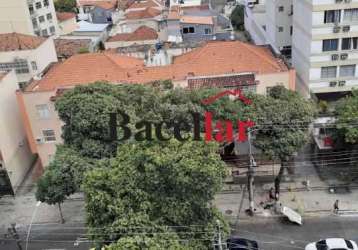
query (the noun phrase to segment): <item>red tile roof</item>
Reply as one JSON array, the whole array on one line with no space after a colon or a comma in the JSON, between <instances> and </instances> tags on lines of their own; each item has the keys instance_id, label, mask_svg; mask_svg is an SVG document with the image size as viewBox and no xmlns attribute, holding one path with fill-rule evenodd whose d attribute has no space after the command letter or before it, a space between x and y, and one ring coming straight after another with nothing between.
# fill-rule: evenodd
<instances>
[{"instance_id":1,"label":"red tile roof","mask_svg":"<svg viewBox=\"0 0 358 250\"><path fill-rule=\"evenodd\" d=\"M126 33L118 34L110 38L109 38L107 42L126 41L138 41L151 40L155 40L159 37L158 36L157 32L153 29L146 26L141 26L132 33Z\"/></svg>"},{"instance_id":2,"label":"red tile roof","mask_svg":"<svg viewBox=\"0 0 358 250\"><path fill-rule=\"evenodd\" d=\"M149 67L145 67L141 60L116 54L95 53L95 54L76 55L70 58L63 63L55 66L48 72L42 80L32 83L27 90L44 91L56 89L57 87L72 86L79 84L87 84L95 81L104 80L115 83L146 83L151 81L169 79L174 80L185 80L189 76L209 76L251 72L261 74L275 73L287 71L289 70L282 60L277 58L272 55L271 51L267 48L236 41L222 42L208 42L204 47L195 49L190 52L175 58L173 64L165 66Z\"/></svg>"},{"instance_id":3,"label":"red tile roof","mask_svg":"<svg viewBox=\"0 0 358 250\"><path fill-rule=\"evenodd\" d=\"M59 22L62 22L76 17L76 14L71 12L56 12L56 15Z\"/></svg>"},{"instance_id":4,"label":"red tile roof","mask_svg":"<svg viewBox=\"0 0 358 250\"><path fill-rule=\"evenodd\" d=\"M113 9L117 7L117 1L115 0L80 0L79 3L80 6L88 5L89 6L96 6L105 9L110 10L108 9Z\"/></svg>"},{"instance_id":5,"label":"red tile roof","mask_svg":"<svg viewBox=\"0 0 358 250\"><path fill-rule=\"evenodd\" d=\"M40 46L43 42L47 40L46 38L29 35L22 34L16 33L8 33L4 34L0 34L0 52L9 51L26 50L30 50L35 49Z\"/></svg>"},{"instance_id":6,"label":"red tile roof","mask_svg":"<svg viewBox=\"0 0 358 250\"><path fill-rule=\"evenodd\" d=\"M163 5L163 3L159 0L142 0L138 1L134 1L128 8L129 9L139 9L153 7L162 7Z\"/></svg>"},{"instance_id":7,"label":"red tile roof","mask_svg":"<svg viewBox=\"0 0 358 250\"><path fill-rule=\"evenodd\" d=\"M161 11L157 9L151 7L143 10L133 11L131 11L125 14L127 19L133 20L134 19L140 19L153 18L161 14Z\"/></svg>"}]
</instances>

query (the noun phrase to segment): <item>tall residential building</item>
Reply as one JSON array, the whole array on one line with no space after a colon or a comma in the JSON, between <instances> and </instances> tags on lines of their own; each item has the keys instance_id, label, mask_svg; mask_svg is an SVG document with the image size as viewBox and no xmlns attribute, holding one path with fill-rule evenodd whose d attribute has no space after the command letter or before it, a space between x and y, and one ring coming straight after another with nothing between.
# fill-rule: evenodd
<instances>
[{"instance_id":1,"label":"tall residential building","mask_svg":"<svg viewBox=\"0 0 358 250\"><path fill-rule=\"evenodd\" d=\"M14 32L31 35L44 36L59 35L60 31L58 26L58 22L56 16L53 0L2 0L0 3L0 33L10 33Z\"/></svg>"},{"instance_id":2,"label":"tall residential building","mask_svg":"<svg viewBox=\"0 0 358 250\"><path fill-rule=\"evenodd\" d=\"M294 1L294 9L293 24L294 28L292 50L292 62L297 71L298 78L297 87L319 96L323 93L335 93L349 91L353 88L358 88L358 75L356 67L358 60L358 0L302 0L298 1Z\"/></svg>"},{"instance_id":3,"label":"tall residential building","mask_svg":"<svg viewBox=\"0 0 358 250\"><path fill-rule=\"evenodd\" d=\"M293 0L245 0L245 29L249 32L254 43L258 45L269 44L276 52L280 52L284 54L290 54L292 42L292 35L293 29L292 25L293 5Z\"/></svg>"}]
</instances>

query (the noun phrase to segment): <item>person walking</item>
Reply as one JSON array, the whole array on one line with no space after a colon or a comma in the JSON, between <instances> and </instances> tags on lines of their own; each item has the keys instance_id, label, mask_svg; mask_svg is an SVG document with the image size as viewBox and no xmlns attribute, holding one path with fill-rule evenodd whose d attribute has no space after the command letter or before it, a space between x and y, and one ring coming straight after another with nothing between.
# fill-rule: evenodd
<instances>
[{"instance_id":1,"label":"person walking","mask_svg":"<svg viewBox=\"0 0 358 250\"><path fill-rule=\"evenodd\" d=\"M271 201L275 200L275 192L273 187L271 187L269 193L269 200Z\"/></svg>"},{"instance_id":2,"label":"person walking","mask_svg":"<svg viewBox=\"0 0 358 250\"><path fill-rule=\"evenodd\" d=\"M334 213L337 214L338 214L339 208L339 200L337 199L334 204Z\"/></svg>"}]
</instances>

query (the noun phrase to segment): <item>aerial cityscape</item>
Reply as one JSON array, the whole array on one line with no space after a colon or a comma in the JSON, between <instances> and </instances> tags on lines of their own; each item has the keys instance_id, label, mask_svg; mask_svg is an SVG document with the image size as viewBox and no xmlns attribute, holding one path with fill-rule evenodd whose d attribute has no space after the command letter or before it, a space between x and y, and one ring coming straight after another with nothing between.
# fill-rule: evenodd
<instances>
[{"instance_id":1,"label":"aerial cityscape","mask_svg":"<svg viewBox=\"0 0 358 250\"><path fill-rule=\"evenodd\" d=\"M0 0L0 250L308 250L358 250L358 0Z\"/></svg>"}]
</instances>

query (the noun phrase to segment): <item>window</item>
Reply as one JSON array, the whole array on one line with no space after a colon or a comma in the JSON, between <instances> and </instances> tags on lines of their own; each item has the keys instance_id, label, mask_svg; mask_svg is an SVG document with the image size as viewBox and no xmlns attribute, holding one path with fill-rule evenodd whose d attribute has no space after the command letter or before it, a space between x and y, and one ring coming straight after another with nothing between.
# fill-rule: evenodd
<instances>
[{"instance_id":1,"label":"window","mask_svg":"<svg viewBox=\"0 0 358 250\"><path fill-rule=\"evenodd\" d=\"M36 30L38 31L33 32L36 34L34 35L40 36L41 35L40 31Z\"/></svg>"},{"instance_id":2,"label":"window","mask_svg":"<svg viewBox=\"0 0 358 250\"><path fill-rule=\"evenodd\" d=\"M183 30L183 34L194 33L195 33L195 31L194 27L184 27Z\"/></svg>"},{"instance_id":3,"label":"window","mask_svg":"<svg viewBox=\"0 0 358 250\"><path fill-rule=\"evenodd\" d=\"M358 48L358 37L354 37L352 38L343 38L342 41L341 49L343 50L347 50L356 49Z\"/></svg>"},{"instance_id":4,"label":"window","mask_svg":"<svg viewBox=\"0 0 358 250\"><path fill-rule=\"evenodd\" d=\"M40 105L36 105L36 109L38 114L38 117L41 119L49 119L50 117L50 113L49 108L47 104L42 104Z\"/></svg>"},{"instance_id":5,"label":"window","mask_svg":"<svg viewBox=\"0 0 358 250\"><path fill-rule=\"evenodd\" d=\"M56 27L52 26L48 29L50 29L50 32L53 36L55 33L55 28Z\"/></svg>"},{"instance_id":6,"label":"window","mask_svg":"<svg viewBox=\"0 0 358 250\"><path fill-rule=\"evenodd\" d=\"M324 23L338 23L340 22L341 10L327 10L326 12L325 10L324 19Z\"/></svg>"},{"instance_id":7,"label":"window","mask_svg":"<svg viewBox=\"0 0 358 250\"><path fill-rule=\"evenodd\" d=\"M43 29L45 30L42 30L41 34L42 32L42 36L46 36L44 37L48 36L48 32L47 29Z\"/></svg>"},{"instance_id":8,"label":"window","mask_svg":"<svg viewBox=\"0 0 358 250\"><path fill-rule=\"evenodd\" d=\"M321 50L326 51L336 51L338 48L338 39L326 39L328 40L323 40L323 49Z\"/></svg>"},{"instance_id":9,"label":"window","mask_svg":"<svg viewBox=\"0 0 358 250\"><path fill-rule=\"evenodd\" d=\"M279 12L283 12L284 10L284 6L279 6L278 9Z\"/></svg>"},{"instance_id":10,"label":"window","mask_svg":"<svg viewBox=\"0 0 358 250\"><path fill-rule=\"evenodd\" d=\"M330 66L328 67L322 67L321 70L321 77L322 79L329 78L335 78L336 76L337 71L337 67L335 66Z\"/></svg>"},{"instance_id":11,"label":"window","mask_svg":"<svg viewBox=\"0 0 358 250\"><path fill-rule=\"evenodd\" d=\"M34 8L32 4L30 5L29 6L29 10L31 16L34 12Z\"/></svg>"},{"instance_id":12,"label":"window","mask_svg":"<svg viewBox=\"0 0 358 250\"><path fill-rule=\"evenodd\" d=\"M39 68L37 68L37 63L34 61L32 61L31 64L33 70L35 71Z\"/></svg>"},{"instance_id":13,"label":"window","mask_svg":"<svg viewBox=\"0 0 358 250\"><path fill-rule=\"evenodd\" d=\"M339 76L342 77L350 77L355 76L355 71L356 65L343 65L345 66L341 66L339 72Z\"/></svg>"},{"instance_id":14,"label":"window","mask_svg":"<svg viewBox=\"0 0 358 250\"><path fill-rule=\"evenodd\" d=\"M283 32L284 28L283 26L279 26L278 28L278 32Z\"/></svg>"},{"instance_id":15,"label":"window","mask_svg":"<svg viewBox=\"0 0 358 250\"><path fill-rule=\"evenodd\" d=\"M43 136L45 141L48 142L56 141L55 133L54 130L43 130L42 133L43 131Z\"/></svg>"},{"instance_id":16,"label":"window","mask_svg":"<svg viewBox=\"0 0 358 250\"><path fill-rule=\"evenodd\" d=\"M48 20L52 20L52 15L53 14L49 13L46 15L47 19Z\"/></svg>"},{"instance_id":17,"label":"window","mask_svg":"<svg viewBox=\"0 0 358 250\"><path fill-rule=\"evenodd\" d=\"M211 28L205 28L205 34L211 34Z\"/></svg>"},{"instance_id":18,"label":"window","mask_svg":"<svg viewBox=\"0 0 358 250\"><path fill-rule=\"evenodd\" d=\"M263 25L262 27L265 32L266 30L266 25Z\"/></svg>"},{"instance_id":19,"label":"window","mask_svg":"<svg viewBox=\"0 0 358 250\"><path fill-rule=\"evenodd\" d=\"M293 33L293 26L290 26L290 34L292 37Z\"/></svg>"},{"instance_id":20,"label":"window","mask_svg":"<svg viewBox=\"0 0 358 250\"><path fill-rule=\"evenodd\" d=\"M36 6L36 9L38 9L42 8L42 6L41 2L37 2L35 6Z\"/></svg>"},{"instance_id":21,"label":"window","mask_svg":"<svg viewBox=\"0 0 358 250\"><path fill-rule=\"evenodd\" d=\"M18 59L13 62L4 63L0 63L0 71L8 71L14 69L15 69L16 73L18 74L22 74L29 73L29 67L27 61L22 59Z\"/></svg>"},{"instance_id":22,"label":"window","mask_svg":"<svg viewBox=\"0 0 358 250\"><path fill-rule=\"evenodd\" d=\"M40 16L39 18L39 22L42 23L45 21L45 17L44 16Z\"/></svg>"},{"instance_id":23,"label":"window","mask_svg":"<svg viewBox=\"0 0 358 250\"><path fill-rule=\"evenodd\" d=\"M34 28L37 28L38 26L37 20L35 17L33 20L32 18L32 23Z\"/></svg>"},{"instance_id":24,"label":"window","mask_svg":"<svg viewBox=\"0 0 358 250\"><path fill-rule=\"evenodd\" d=\"M49 0L44 0L43 3L43 5L47 7L48 5L49 7Z\"/></svg>"},{"instance_id":25,"label":"window","mask_svg":"<svg viewBox=\"0 0 358 250\"><path fill-rule=\"evenodd\" d=\"M344 15L343 20L348 22L353 21L358 21L358 8L354 8L356 9L347 9L344 11Z\"/></svg>"}]
</instances>

